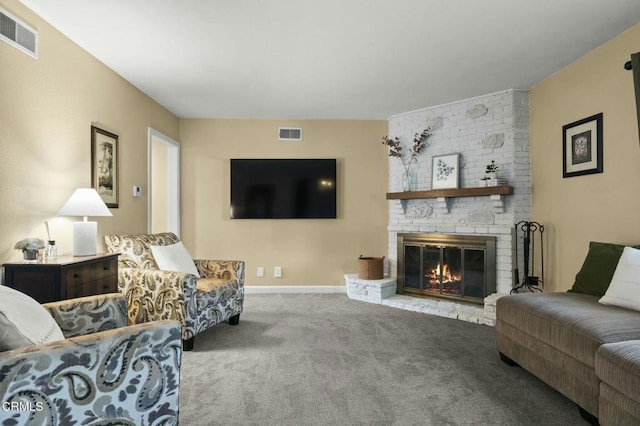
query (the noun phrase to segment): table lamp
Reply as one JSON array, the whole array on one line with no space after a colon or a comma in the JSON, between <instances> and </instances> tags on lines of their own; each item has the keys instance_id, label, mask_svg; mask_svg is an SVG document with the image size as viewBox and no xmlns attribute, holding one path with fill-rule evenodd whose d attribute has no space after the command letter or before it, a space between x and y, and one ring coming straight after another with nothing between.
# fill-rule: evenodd
<instances>
[{"instance_id":1,"label":"table lamp","mask_svg":"<svg viewBox=\"0 0 640 426\"><path fill-rule=\"evenodd\" d=\"M57 215L64 216L84 216L83 222L73 222L73 256L88 256L96 254L97 240L97 223L92 221L87 220L87 216L112 216L112 214L95 189L89 188L78 188L59 211Z\"/></svg>"}]
</instances>

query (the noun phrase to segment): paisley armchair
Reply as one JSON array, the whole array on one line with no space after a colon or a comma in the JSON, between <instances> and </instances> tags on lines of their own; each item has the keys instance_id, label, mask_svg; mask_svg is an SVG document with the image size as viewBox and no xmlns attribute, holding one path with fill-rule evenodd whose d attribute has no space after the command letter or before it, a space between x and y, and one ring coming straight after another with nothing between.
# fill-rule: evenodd
<instances>
[{"instance_id":1,"label":"paisley armchair","mask_svg":"<svg viewBox=\"0 0 640 426\"><path fill-rule=\"evenodd\" d=\"M176 319L182 324L183 349L187 351L193 348L195 335L219 323L226 321L232 325L238 324L244 301L244 262L235 260L193 260L201 278L189 273L160 270L153 256L151 246L167 246L175 244L180 241L174 233L159 233L157 234L125 235L105 235L105 243L109 253L119 253L119 290L126 296L129 309L129 318L132 323L139 323L164 319Z\"/></svg>"},{"instance_id":2,"label":"paisley armchair","mask_svg":"<svg viewBox=\"0 0 640 426\"><path fill-rule=\"evenodd\" d=\"M128 326L126 300L121 294L115 293L67 300L43 305L51 314L60 327L65 339L21 348L0 353L0 424L15 425L111 424L178 425L179 386L181 353L181 331L179 323L171 320Z\"/></svg>"}]
</instances>

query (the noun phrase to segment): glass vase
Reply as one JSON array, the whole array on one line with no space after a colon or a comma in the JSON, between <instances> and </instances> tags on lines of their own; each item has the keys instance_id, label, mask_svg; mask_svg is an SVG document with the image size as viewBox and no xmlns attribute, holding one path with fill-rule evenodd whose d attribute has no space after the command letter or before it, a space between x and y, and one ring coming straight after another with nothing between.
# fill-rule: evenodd
<instances>
[{"instance_id":1,"label":"glass vase","mask_svg":"<svg viewBox=\"0 0 640 426\"><path fill-rule=\"evenodd\" d=\"M45 249L45 256L47 259L56 258L57 256L57 248L54 240L49 240Z\"/></svg>"},{"instance_id":2,"label":"glass vase","mask_svg":"<svg viewBox=\"0 0 640 426\"><path fill-rule=\"evenodd\" d=\"M408 192L413 190L411 169L410 171L410 169L403 171L402 178L402 189L404 192Z\"/></svg>"}]
</instances>

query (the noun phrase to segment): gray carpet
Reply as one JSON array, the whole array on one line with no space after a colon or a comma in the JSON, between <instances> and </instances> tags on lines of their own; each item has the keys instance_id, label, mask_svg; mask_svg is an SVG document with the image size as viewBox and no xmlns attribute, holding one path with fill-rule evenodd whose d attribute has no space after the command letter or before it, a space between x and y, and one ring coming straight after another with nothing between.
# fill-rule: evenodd
<instances>
[{"instance_id":1,"label":"gray carpet","mask_svg":"<svg viewBox=\"0 0 640 426\"><path fill-rule=\"evenodd\" d=\"M194 350L183 354L180 390L180 420L183 425L523 425L585 425L573 403L519 367L510 367L501 362L495 347L494 330L490 327L351 300L345 294L253 294L247 296L239 326L221 324L196 336Z\"/></svg>"}]
</instances>

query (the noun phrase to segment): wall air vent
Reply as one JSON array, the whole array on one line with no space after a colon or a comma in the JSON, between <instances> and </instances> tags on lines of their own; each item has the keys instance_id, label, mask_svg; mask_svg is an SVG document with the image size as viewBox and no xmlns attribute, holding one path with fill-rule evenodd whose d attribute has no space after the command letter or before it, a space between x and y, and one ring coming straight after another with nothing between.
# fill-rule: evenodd
<instances>
[{"instance_id":1,"label":"wall air vent","mask_svg":"<svg viewBox=\"0 0 640 426\"><path fill-rule=\"evenodd\" d=\"M302 128L292 128L278 127L278 140L295 141L302 141Z\"/></svg>"},{"instance_id":2,"label":"wall air vent","mask_svg":"<svg viewBox=\"0 0 640 426\"><path fill-rule=\"evenodd\" d=\"M36 59L38 58L38 34L36 30L26 24L4 9L0 7L0 39L13 46Z\"/></svg>"}]
</instances>

